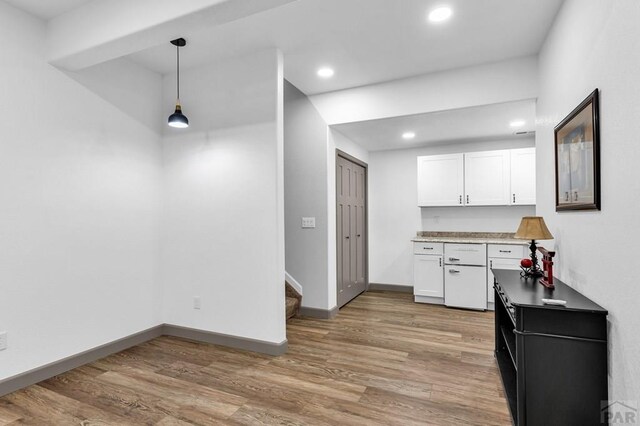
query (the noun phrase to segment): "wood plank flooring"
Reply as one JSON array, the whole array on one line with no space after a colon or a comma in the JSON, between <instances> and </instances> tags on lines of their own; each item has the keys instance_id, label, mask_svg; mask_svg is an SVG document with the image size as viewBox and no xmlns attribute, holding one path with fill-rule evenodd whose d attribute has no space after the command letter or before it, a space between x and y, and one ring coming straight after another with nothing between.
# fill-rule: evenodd
<instances>
[{"instance_id":1,"label":"wood plank flooring","mask_svg":"<svg viewBox=\"0 0 640 426\"><path fill-rule=\"evenodd\" d=\"M45 381L0 399L0 425L228 425L282 424L299 425L509 425L509 415L493 355L493 314L414 304L411 295L385 292L370 292L362 295L342 309L335 321L295 318L288 323L289 352L283 356L273 357L167 337L162 337Z\"/></svg>"}]
</instances>

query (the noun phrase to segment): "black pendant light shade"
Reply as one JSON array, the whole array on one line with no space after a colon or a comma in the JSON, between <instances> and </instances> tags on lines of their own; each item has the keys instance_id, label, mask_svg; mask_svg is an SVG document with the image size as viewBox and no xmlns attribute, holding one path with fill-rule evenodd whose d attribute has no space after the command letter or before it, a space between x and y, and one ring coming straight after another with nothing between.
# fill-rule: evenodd
<instances>
[{"instance_id":1,"label":"black pendant light shade","mask_svg":"<svg viewBox=\"0 0 640 426\"><path fill-rule=\"evenodd\" d=\"M187 128L189 125L189 121L187 117L183 114L180 102L180 58L179 53L180 47L184 47L186 44L186 39L180 38L170 42L176 47L177 53L177 97L175 109L175 112L169 116L168 121L168 125L175 128Z\"/></svg>"},{"instance_id":2,"label":"black pendant light shade","mask_svg":"<svg viewBox=\"0 0 640 426\"><path fill-rule=\"evenodd\" d=\"M168 121L168 125L175 128L187 128L189 125L189 120L182 112L179 102L176 106L175 112L169 116Z\"/></svg>"}]
</instances>

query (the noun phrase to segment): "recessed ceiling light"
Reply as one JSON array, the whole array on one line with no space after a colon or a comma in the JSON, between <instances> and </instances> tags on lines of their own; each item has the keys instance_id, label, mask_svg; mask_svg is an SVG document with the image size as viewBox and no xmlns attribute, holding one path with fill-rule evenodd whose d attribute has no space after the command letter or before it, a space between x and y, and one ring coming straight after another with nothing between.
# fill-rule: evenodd
<instances>
[{"instance_id":1,"label":"recessed ceiling light","mask_svg":"<svg viewBox=\"0 0 640 426\"><path fill-rule=\"evenodd\" d=\"M516 127L521 127L525 125L527 123L523 120L515 120L510 122L510 126L515 128Z\"/></svg>"},{"instance_id":2,"label":"recessed ceiling light","mask_svg":"<svg viewBox=\"0 0 640 426\"><path fill-rule=\"evenodd\" d=\"M440 7L431 11L428 16L429 21L436 23L445 21L449 19L452 15L452 9L448 7Z\"/></svg>"},{"instance_id":3,"label":"recessed ceiling light","mask_svg":"<svg viewBox=\"0 0 640 426\"><path fill-rule=\"evenodd\" d=\"M322 78L328 78L332 77L335 73L333 69L328 67L322 67L324 68L320 68L317 72L317 75Z\"/></svg>"},{"instance_id":4,"label":"recessed ceiling light","mask_svg":"<svg viewBox=\"0 0 640 426\"><path fill-rule=\"evenodd\" d=\"M403 133L402 136L403 139L408 140L414 139L416 135L415 132L408 131L408 132Z\"/></svg>"}]
</instances>

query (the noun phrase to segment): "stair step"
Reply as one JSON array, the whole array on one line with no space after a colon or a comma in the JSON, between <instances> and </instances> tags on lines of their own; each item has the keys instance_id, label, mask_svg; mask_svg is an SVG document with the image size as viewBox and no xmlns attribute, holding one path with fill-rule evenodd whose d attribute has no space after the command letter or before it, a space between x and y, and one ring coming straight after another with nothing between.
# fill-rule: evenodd
<instances>
[{"instance_id":1,"label":"stair step","mask_svg":"<svg viewBox=\"0 0 640 426\"><path fill-rule=\"evenodd\" d=\"M286 297L286 318L289 319L297 315L300 305L300 303L298 299L293 297Z\"/></svg>"}]
</instances>

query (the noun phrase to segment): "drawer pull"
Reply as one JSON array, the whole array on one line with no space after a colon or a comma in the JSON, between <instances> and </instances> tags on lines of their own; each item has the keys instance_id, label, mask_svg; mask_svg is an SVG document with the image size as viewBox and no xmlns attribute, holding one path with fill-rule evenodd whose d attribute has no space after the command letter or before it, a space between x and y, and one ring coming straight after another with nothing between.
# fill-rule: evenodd
<instances>
[{"instance_id":1,"label":"drawer pull","mask_svg":"<svg viewBox=\"0 0 640 426\"><path fill-rule=\"evenodd\" d=\"M433 250L433 247L423 247L423 250Z\"/></svg>"},{"instance_id":2,"label":"drawer pull","mask_svg":"<svg viewBox=\"0 0 640 426\"><path fill-rule=\"evenodd\" d=\"M511 250L499 250L500 253L511 253Z\"/></svg>"},{"instance_id":3,"label":"drawer pull","mask_svg":"<svg viewBox=\"0 0 640 426\"><path fill-rule=\"evenodd\" d=\"M459 258L449 257L449 261L457 261L461 260Z\"/></svg>"},{"instance_id":4,"label":"drawer pull","mask_svg":"<svg viewBox=\"0 0 640 426\"><path fill-rule=\"evenodd\" d=\"M449 273L460 273L460 271L458 270L453 269L449 269Z\"/></svg>"}]
</instances>

